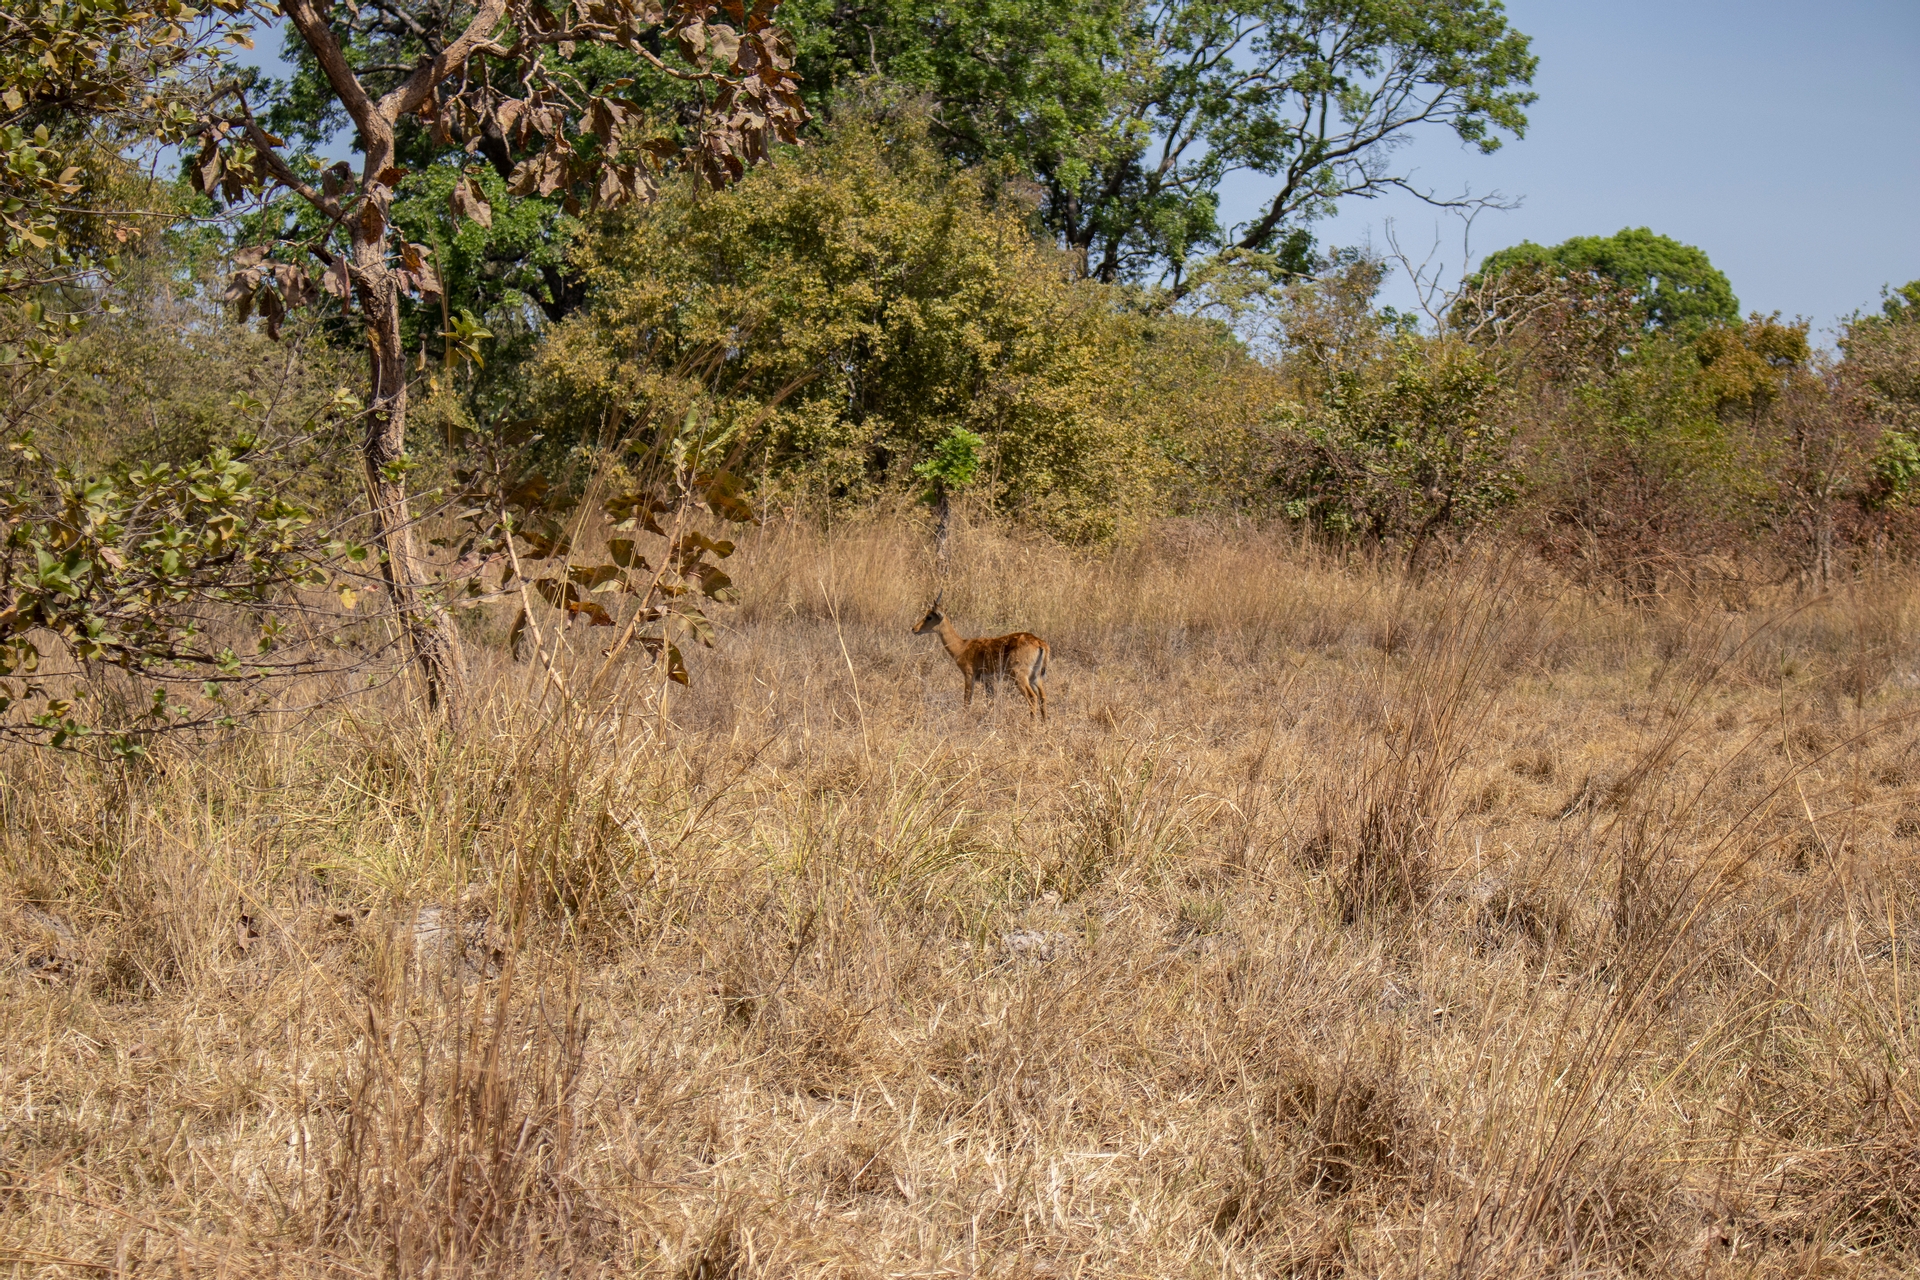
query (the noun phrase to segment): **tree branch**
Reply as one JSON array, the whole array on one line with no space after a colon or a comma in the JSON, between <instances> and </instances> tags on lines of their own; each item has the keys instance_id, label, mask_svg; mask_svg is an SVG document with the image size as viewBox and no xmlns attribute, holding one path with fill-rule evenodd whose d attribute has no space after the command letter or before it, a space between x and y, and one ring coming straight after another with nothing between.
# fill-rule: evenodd
<instances>
[{"instance_id":1,"label":"tree branch","mask_svg":"<svg viewBox=\"0 0 1920 1280\"><path fill-rule=\"evenodd\" d=\"M339 203L300 179L280 155L273 149L269 135L253 121L250 112L245 127L249 141L277 182L300 196L335 223L344 216Z\"/></svg>"},{"instance_id":2,"label":"tree branch","mask_svg":"<svg viewBox=\"0 0 1920 1280\"><path fill-rule=\"evenodd\" d=\"M376 132L384 137L391 137L390 121L380 117L375 105L360 83L323 14L315 8L314 0L283 0L282 9L312 52L344 108L370 145Z\"/></svg>"},{"instance_id":3,"label":"tree branch","mask_svg":"<svg viewBox=\"0 0 1920 1280\"><path fill-rule=\"evenodd\" d=\"M425 59L401 85L380 100L379 109L390 123L418 109L435 87L484 45L490 44L493 31L506 11L506 0L482 0L467 26L453 42L430 59Z\"/></svg>"}]
</instances>

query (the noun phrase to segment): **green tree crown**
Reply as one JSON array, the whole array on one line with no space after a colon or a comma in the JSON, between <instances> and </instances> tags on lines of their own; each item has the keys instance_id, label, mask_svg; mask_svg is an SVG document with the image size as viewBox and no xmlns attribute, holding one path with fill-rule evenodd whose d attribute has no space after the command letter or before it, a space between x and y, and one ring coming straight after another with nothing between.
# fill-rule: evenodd
<instances>
[{"instance_id":1,"label":"green tree crown","mask_svg":"<svg viewBox=\"0 0 1920 1280\"><path fill-rule=\"evenodd\" d=\"M841 85L881 77L927 96L935 107L936 139L949 157L999 173L1034 191L1040 221L1083 261L1087 274L1106 281L1168 277L1177 298L1184 278L1203 257L1220 248L1301 257L1305 227L1347 197L1403 188L1429 199L1391 159L1396 143L1418 130L1446 128L1484 153L1525 132L1536 58L1497 0L885 0L786 0L803 90L820 105ZM1245 226L1223 227L1219 214L1219 188L1234 172L1258 176L1262 206Z\"/></svg>"},{"instance_id":2,"label":"green tree crown","mask_svg":"<svg viewBox=\"0 0 1920 1280\"><path fill-rule=\"evenodd\" d=\"M1739 321L1740 308L1727 277L1713 265L1702 250L1643 228L1622 230L1609 237L1575 237L1550 248L1527 241L1486 256L1474 280L1476 284L1522 266L1533 266L1559 274L1588 272L1613 281L1630 291L1640 304L1649 328L1680 331Z\"/></svg>"}]
</instances>

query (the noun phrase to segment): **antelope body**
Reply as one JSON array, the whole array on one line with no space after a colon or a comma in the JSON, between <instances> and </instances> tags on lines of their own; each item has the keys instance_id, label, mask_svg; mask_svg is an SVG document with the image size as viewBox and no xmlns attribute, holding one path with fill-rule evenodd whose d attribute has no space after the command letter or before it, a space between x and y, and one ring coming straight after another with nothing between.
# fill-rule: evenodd
<instances>
[{"instance_id":1,"label":"antelope body","mask_svg":"<svg viewBox=\"0 0 1920 1280\"><path fill-rule=\"evenodd\" d=\"M988 638L964 638L940 610L941 592L921 622L911 630L915 635L936 633L961 672L965 681L964 704L970 707L976 680L984 680L991 686L1001 675L1011 675L1028 701L1030 714L1046 720L1046 697L1043 682L1049 659L1049 646L1035 634L1019 632Z\"/></svg>"}]
</instances>

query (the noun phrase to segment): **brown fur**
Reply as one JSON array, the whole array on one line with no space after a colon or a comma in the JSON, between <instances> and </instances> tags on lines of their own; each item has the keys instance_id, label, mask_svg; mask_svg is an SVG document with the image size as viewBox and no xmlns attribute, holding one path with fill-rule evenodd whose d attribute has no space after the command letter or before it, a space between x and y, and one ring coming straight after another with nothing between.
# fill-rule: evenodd
<instances>
[{"instance_id":1,"label":"brown fur","mask_svg":"<svg viewBox=\"0 0 1920 1280\"><path fill-rule=\"evenodd\" d=\"M937 633L965 679L964 704L970 708L976 680L984 680L991 686L1000 676L1010 674L1028 701L1030 713L1043 721L1047 719L1044 680L1051 650L1044 640L1028 632L1017 632L990 638L964 638L940 610L938 597L924 618L912 631L914 635Z\"/></svg>"}]
</instances>

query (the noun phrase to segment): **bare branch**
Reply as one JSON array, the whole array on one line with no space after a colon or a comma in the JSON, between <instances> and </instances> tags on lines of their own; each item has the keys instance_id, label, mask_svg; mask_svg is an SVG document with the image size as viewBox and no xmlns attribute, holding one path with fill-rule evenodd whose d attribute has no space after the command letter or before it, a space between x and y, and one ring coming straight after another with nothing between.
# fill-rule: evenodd
<instances>
[{"instance_id":1,"label":"bare branch","mask_svg":"<svg viewBox=\"0 0 1920 1280\"><path fill-rule=\"evenodd\" d=\"M506 12L506 0L482 0L469 24L452 43L431 58L422 62L403 84L381 99L378 107L389 122L397 122L399 118L418 109L438 85L484 46L490 44L493 31Z\"/></svg>"}]
</instances>

